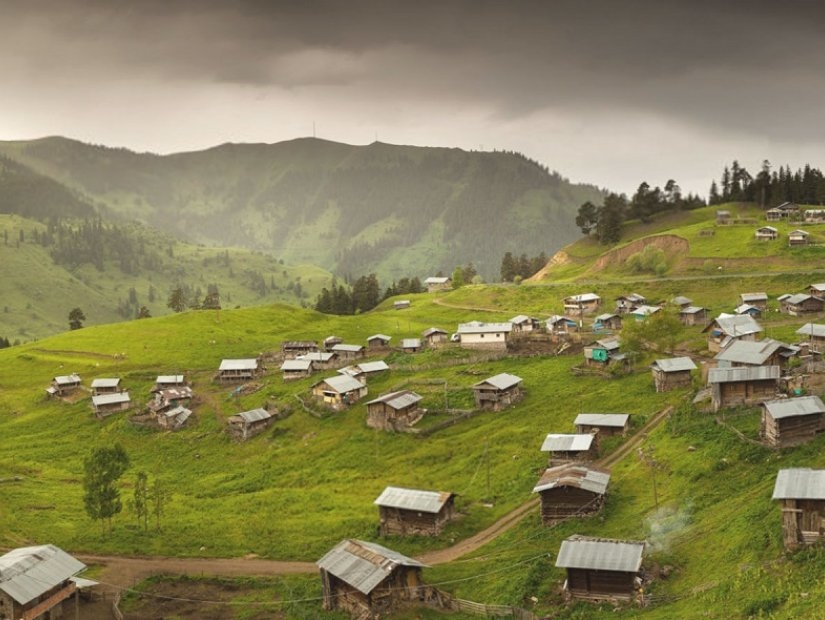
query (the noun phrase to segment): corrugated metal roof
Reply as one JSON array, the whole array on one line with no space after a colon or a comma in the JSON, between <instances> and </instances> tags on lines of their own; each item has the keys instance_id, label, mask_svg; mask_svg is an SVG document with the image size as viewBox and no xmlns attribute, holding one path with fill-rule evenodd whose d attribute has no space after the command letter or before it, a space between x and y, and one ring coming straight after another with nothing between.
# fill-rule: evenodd
<instances>
[{"instance_id":1,"label":"corrugated metal roof","mask_svg":"<svg viewBox=\"0 0 825 620\"><path fill-rule=\"evenodd\" d=\"M438 334L447 334L448 332L439 328L431 327L422 332L422 337L426 338L433 335Z\"/></svg>"},{"instance_id":2,"label":"corrugated metal roof","mask_svg":"<svg viewBox=\"0 0 825 620\"><path fill-rule=\"evenodd\" d=\"M406 338L402 340L401 346L403 349L414 348L421 348L421 340L418 338Z\"/></svg>"},{"instance_id":3,"label":"corrugated metal roof","mask_svg":"<svg viewBox=\"0 0 825 620\"><path fill-rule=\"evenodd\" d=\"M415 560L377 544L353 539L345 539L316 562L317 566L342 580L364 594L368 594L387 577L394 571L397 566L424 567L425 565Z\"/></svg>"},{"instance_id":4,"label":"corrugated metal roof","mask_svg":"<svg viewBox=\"0 0 825 620\"><path fill-rule=\"evenodd\" d=\"M556 567L629 572L634 573L638 571L641 566L645 543L641 541L618 541L589 538L574 535L563 541L560 548L556 563Z\"/></svg>"},{"instance_id":5,"label":"corrugated metal roof","mask_svg":"<svg viewBox=\"0 0 825 620\"><path fill-rule=\"evenodd\" d=\"M546 323L548 326L552 326L558 323L563 322L573 325L577 325L576 324L575 320L565 316L559 315L552 315L546 319Z\"/></svg>"},{"instance_id":6,"label":"corrugated metal roof","mask_svg":"<svg viewBox=\"0 0 825 620\"><path fill-rule=\"evenodd\" d=\"M336 375L323 380L328 386L338 393L341 394L362 389L366 386L363 383L351 376L345 375Z\"/></svg>"},{"instance_id":7,"label":"corrugated metal roof","mask_svg":"<svg viewBox=\"0 0 825 620\"><path fill-rule=\"evenodd\" d=\"M614 313L604 313L597 315L594 319L594 321L606 321L612 318L620 316Z\"/></svg>"},{"instance_id":8,"label":"corrugated metal roof","mask_svg":"<svg viewBox=\"0 0 825 620\"><path fill-rule=\"evenodd\" d=\"M759 324L754 318L747 314L739 315L725 315L723 314L713 320L703 331L708 331L715 324L726 335L734 337L739 337L762 332L763 328Z\"/></svg>"},{"instance_id":9,"label":"corrugated metal roof","mask_svg":"<svg viewBox=\"0 0 825 620\"><path fill-rule=\"evenodd\" d=\"M530 317L526 315L521 314L514 317L509 320L510 323L517 324L526 323L531 321Z\"/></svg>"},{"instance_id":10,"label":"corrugated metal roof","mask_svg":"<svg viewBox=\"0 0 825 620\"><path fill-rule=\"evenodd\" d=\"M770 366L755 366L728 368L715 368L709 370L708 380L708 384L727 383L741 381L768 380L778 380L780 376L780 370L779 366L772 365Z\"/></svg>"},{"instance_id":11,"label":"corrugated metal roof","mask_svg":"<svg viewBox=\"0 0 825 620\"><path fill-rule=\"evenodd\" d=\"M747 313L751 314L755 312L760 314L761 310L747 303L743 303L735 308L734 311L737 314L743 314Z\"/></svg>"},{"instance_id":12,"label":"corrugated metal roof","mask_svg":"<svg viewBox=\"0 0 825 620\"><path fill-rule=\"evenodd\" d=\"M177 384L184 383L184 375L159 375L156 379L156 384Z\"/></svg>"},{"instance_id":13,"label":"corrugated metal roof","mask_svg":"<svg viewBox=\"0 0 825 620\"><path fill-rule=\"evenodd\" d=\"M449 281L449 277L442 277L432 276L434 277L429 277L425 279L424 284L444 284Z\"/></svg>"},{"instance_id":14,"label":"corrugated metal roof","mask_svg":"<svg viewBox=\"0 0 825 620\"><path fill-rule=\"evenodd\" d=\"M116 388L120 382L120 378L97 378L92 381L91 386L93 389L98 388Z\"/></svg>"},{"instance_id":15,"label":"corrugated metal roof","mask_svg":"<svg viewBox=\"0 0 825 620\"><path fill-rule=\"evenodd\" d=\"M604 494L610 479L609 472L576 464L568 464L547 469L533 489L533 492L539 492L559 487L573 487L599 494Z\"/></svg>"},{"instance_id":16,"label":"corrugated metal roof","mask_svg":"<svg viewBox=\"0 0 825 620\"><path fill-rule=\"evenodd\" d=\"M506 323L484 323L482 322L474 321L467 323L459 324L457 330L458 334L493 333L501 332L510 333L512 330L512 324L508 322Z\"/></svg>"},{"instance_id":17,"label":"corrugated metal roof","mask_svg":"<svg viewBox=\"0 0 825 620\"><path fill-rule=\"evenodd\" d=\"M72 374L70 375L58 376L54 377L54 381L58 386L75 384L81 382L80 377L76 374Z\"/></svg>"},{"instance_id":18,"label":"corrugated metal roof","mask_svg":"<svg viewBox=\"0 0 825 620\"><path fill-rule=\"evenodd\" d=\"M405 391L392 392L381 396L368 402L367 405L378 403L384 403L395 409L402 409L415 404L421 401L423 397L412 391L405 390Z\"/></svg>"},{"instance_id":19,"label":"corrugated metal roof","mask_svg":"<svg viewBox=\"0 0 825 620\"><path fill-rule=\"evenodd\" d=\"M807 323L797 330L795 333L801 336L813 337L820 337L825 338L825 324L821 324Z\"/></svg>"},{"instance_id":20,"label":"corrugated metal roof","mask_svg":"<svg viewBox=\"0 0 825 620\"><path fill-rule=\"evenodd\" d=\"M271 414L263 408L258 408L246 411L230 416L233 418L239 418L245 422L250 423L271 418Z\"/></svg>"},{"instance_id":21,"label":"corrugated metal roof","mask_svg":"<svg viewBox=\"0 0 825 620\"><path fill-rule=\"evenodd\" d=\"M86 568L84 564L54 545L49 544L15 549L0 557L0 589L21 605L25 605Z\"/></svg>"},{"instance_id":22,"label":"corrugated metal roof","mask_svg":"<svg viewBox=\"0 0 825 620\"><path fill-rule=\"evenodd\" d=\"M626 300L635 303L641 304L647 301L645 297L639 294L633 293L628 294L620 296L616 298L617 301Z\"/></svg>"},{"instance_id":23,"label":"corrugated metal roof","mask_svg":"<svg viewBox=\"0 0 825 620\"><path fill-rule=\"evenodd\" d=\"M296 359L300 359L313 361L317 361L325 363L331 360L335 355L334 353L330 352L320 351L315 352L309 352L305 354L297 356Z\"/></svg>"},{"instance_id":24,"label":"corrugated metal roof","mask_svg":"<svg viewBox=\"0 0 825 620\"><path fill-rule=\"evenodd\" d=\"M814 283L816 284L811 284L809 288L813 289L818 291L825 292L825 283Z\"/></svg>"},{"instance_id":25,"label":"corrugated metal roof","mask_svg":"<svg viewBox=\"0 0 825 620\"><path fill-rule=\"evenodd\" d=\"M721 361L754 365L761 365L781 348L788 348L788 345L769 338L761 341L752 341L734 340L722 351L717 354L714 359Z\"/></svg>"},{"instance_id":26,"label":"corrugated metal roof","mask_svg":"<svg viewBox=\"0 0 825 620\"><path fill-rule=\"evenodd\" d=\"M228 370L254 370L258 368L258 361L254 358L249 358L245 359L223 359L220 365L219 370L223 371Z\"/></svg>"},{"instance_id":27,"label":"corrugated metal roof","mask_svg":"<svg viewBox=\"0 0 825 620\"><path fill-rule=\"evenodd\" d=\"M799 304L804 302L813 297L810 294L800 293L798 294L794 294L784 300L786 304Z\"/></svg>"},{"instance_id":28,"label":"corrugated metal roof","mask_svg":"<svg viewBox=\"0 0 825 620\"><path fill-rule=\"evenodd\" d=\"M679 305L688 305L692 303L692 299L689 298L684 296L676 296L670 301L674 304Z\"/></svg>"},{"instance_id":29,"label":"corrugated metal roof","mask_svg":"<svg viewBox=\"0 0 825 620\"><path fill-rule=\"evenodd\" d=\"M390 336L383 334L376 334L367 338L367 342L374 340L380 340L384 342L388 342L391 340L391 336Z\"/></svg>"},{"instance_id":30,"label":"corrugated metal roof","mask_svg":"<svg viewBox=\"0 0 825 620\"><path fill-rule=\"evenodd\" d=\"M128 392L121 392L119 393L111 393L96 395L92 396L92 401L94 406L97 407L105 405L115 404L119 403L130 402L130 397Z\"/></svg>"},{"instance_id":31,"label":"corrugated metal roof","mask_svg":"<svg viewBox=\"0 0 825 620\"><path fill-rule=\"evenodd\" d=\"M282 363L281 368L282 371L306 371L310 369L312 365L312 361L307 359L294 359L290 360L286 360Z\"/></svg>"},{"instance_id":32,"label":"corrugated metal roof","mask_svg":"<svg viewBox=\"0 0 825 620\"><path fill-rule=\"evenodd\" d=\"M820 500L825 499L825 470L816 470L808 468L779 469L773 492L772 499L797 499Z\"/></svg>"},{"instance_id":33,"label":"corrugated metal roof","mask_svg":"<svg viewBox=\"0 0 825 620\"><path fill-rule=\"evenodd\" d=\"M629 418L629 414L607 413L582 413L576 416L574 423L576 425L601 426L608 427L615 427L622 428L626 425Z\"/></svg>"},{"instance_id":34,"label":"corrugated metal roof","mask_svg":"<svg viewBox=\"0 0 825 620\"><path fill-rule=\"evenodd\" d=\"M740 294L740 298L742 302L767 301L768 297L767 293L763 292L757 292L755 293L744 293Z\"/></svg>"},{"instance_id":35,"label":"corrugated metal roof","mask_svg":"<svg viewBox=\"0 0 825 620\"><path fill-rule=\"evenodd\" d=\"M332 351L339 352L351 352L356 353L362 351L364 347L362 345L352 344L338 344L332 347Z\"/></svg>"},{"instance_id":36,"label":"corrugated metal roof","mask_svg":"<svg viewBox=\"0 0 825 620\"><path fill-rule=\"evenodd\" d=\"M770 416L776 419L825 413L825 405L819 397L815 396L809 396L776 400L764 402L763 405Z\"/></svg>"},{"instance_id":37,"label":"corrugated metal roof","mask_svg":"<svg viewBox=\"0 0 825 620\"><path fill-rule=\"evenodd\" d=\"M559 452L588 450L592 444L593 440L593 435L589 433L584 434L548 434L542 444L541 451L546 452Z\"/></svg>"},{"instance_id":38,"label":"corrugated metal roof","mask_svg":"<svg viewBox=\"0 0 825 620\"><path fill-rule=\"evenodd\" d=\"M439 492L408 489L388 486L373 503L379 506L418 511L437 514L445 504L454 494L449 492Z\"/></svg>"},{"instance_id":39,"label":"corrugated metal roof","mask_svg":"<svg viewBox=\"0 0 825 620\"><path fill-rule=\"evenodd\" d=\"M585 293L581 294L569 296L564 299L564 303L584 303L594 301L598 301L601 299L598 295L591 293Z\"/></svg>"},{"instance_id":40,"label":"corrugated metal roof","mask_svg":"<svg viewBox=\"0 0 825 620\"><path fill-rule=\"evenodd\" d=\"M370 373L384 371L390 369L386 362L382 360L366 362L359 363L356 367L361 372L368 374Z\"/></svg>"},{"instance_id":41,"label":"corrugated metal roof","mask_svg":"<svg viewBox=\"0 0 825 620\"><path fill-rule=\"evenodd\" d=\"M648 316L657 312L661 309L657 306L642 305L632 311L631 314L638 316Z\"/></svg>"},{"instance_id":42,"label":"corrugated metal roof","mask_svg":"<svg viewBox=\"0 0 825 620\"><path fill-rule=\"evenodd\" d=\"M696 314L706 310L706 308L699 306L688 306L680 309L680 314Z\"/></svg>"},{"instance_id":43,"label":"corrugated metal roof","mask_svg":"<svg viewBox=\"0 0 825 620\"><path fill-rule=\"evenodd\" d=\"M698 368L690 357L675 357L677 358L660 359L655 361L651 366L655 367L664 372L674 372L694 370Z\"/></svg>"},{"instance_id":44,"label":"corrugated metal roof","mask_svg":"<svg viewBox=\"0 0 825 620\"><path fill-rule=\"evenodd\" d=\"M192 411L182 406L178 406L168 411L158 413L158 416L162 416L170 420L174 420L174 426L182 426L191 415Z\"/></svg>"},{"instance_id":45,"label":"corrugated metal roof","mask_svg":"<svg viewBox=\"0 0 825 620\"><path fill-rule=\"evenodd\" d=\"M521 377L506 373L501 373L473 385L474 388L486 385L490 385L500 390L506 390L522 382Z\"/></svg>"}]
</instances>

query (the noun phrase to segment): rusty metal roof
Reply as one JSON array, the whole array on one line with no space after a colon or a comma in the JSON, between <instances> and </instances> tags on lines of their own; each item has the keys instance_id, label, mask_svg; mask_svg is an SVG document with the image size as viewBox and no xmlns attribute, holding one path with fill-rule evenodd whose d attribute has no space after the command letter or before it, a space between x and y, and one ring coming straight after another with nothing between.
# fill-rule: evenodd
<instances>
[{"instance_id":1,"label":"rusty metal roof","mask_svg":"<svg viewBox=\"0 0 825 620\"><path fill-rule=\"evenodd\" d=\"M560 548L556 563L556 567L583 569L615 571L636 573L640 569L645 545L644 541L625 541L591 538L575 535L563 541Z\"/></svg>"},{"instance_id":2,"label":"rusty metal roof","mask_svg":"<svg viewBox=\"0 0 825 620\"><path fill-rule=\"evenodd\" d=\"M825 499L825 470L816 470L808 468L792 468L779 470L773 492L772 499L798 499L821 500Z\"/></svg>"},{"instance_id":3,"label":"rusty metal roof","mask_svg":"<svg viewBox=\"0 0 825 620\"><path fill-rule=\"evenodd\" d=\"M410 489L388 486L384 490L374 502L375 505L437 514L455 493L448 492L439 492Z\"/></svg>"},{"instance_id":4,"label":"rusty metal roof","mask_svg":"<svg viewBox=\"0 0 825 620\"><path fill-rule=\"evenodd\" d=\"M316 562L317 566L335 576L364 594L368 594L399 566L418 567L426 566L415 560L377 544L353 539L345 539Z\"/></svg>"},{"instance_id":5,"label":"rusty metal roof","mask_svg":"<svg viewBox=\"0 0 825 620\"><path fill-rule=\"evenodd\" d=\"M763 405L770 416L775 419L779 419L791 417L820 414L825 413L825 405L817 395L801 397L782 399L764 402Z\"/></svg>"},{"instance_id":6,"label":"rusty metal roof","mask_svg":"<svg viewBox=\"0 0 825 620\"><path fill-rule=\"evenodd\" d=\"M610 472L577 464L566 464L560 466L547 469L533 489L534 493L560 487L573 487L604 495L610 479Z\"/></svg>"},{"instance_id":7,"label":"rusty metal roof","mask_svg":"<svg viewBox=\"0 0 825 620\"><path fill-rule=\"evenodd\" d=\"M86 568L84 564L54 545L48 544L15 549L0 557L0 589L18 603L24 605L49 591Z\"/></svg>"}]
</instances>

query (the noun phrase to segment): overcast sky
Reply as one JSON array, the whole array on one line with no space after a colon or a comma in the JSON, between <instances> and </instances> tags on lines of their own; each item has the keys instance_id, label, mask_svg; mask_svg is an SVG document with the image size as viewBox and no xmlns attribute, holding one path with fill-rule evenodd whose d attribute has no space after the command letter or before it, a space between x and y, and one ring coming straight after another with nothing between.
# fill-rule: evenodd
<instances>
[{"instance_id":1,"label":"overcast sky","mask_svg":"<svg viewBox=\"0 0 825 620\"><path fill-rule=\"evenodd\" d=\"M660 186L673 177L685 190L706 194L710 182L734 158L754 172L765 158L777 164L825 166L825 1L607 0L485 1L481 0L175 1L0 0L0 139L27 139L58 134L89 142L159 153L201 149L225 142L276 142L310 135L353 144L388 143L520 151L575 181L632 193L642 180Z\"/></svg>"}]
</instances>

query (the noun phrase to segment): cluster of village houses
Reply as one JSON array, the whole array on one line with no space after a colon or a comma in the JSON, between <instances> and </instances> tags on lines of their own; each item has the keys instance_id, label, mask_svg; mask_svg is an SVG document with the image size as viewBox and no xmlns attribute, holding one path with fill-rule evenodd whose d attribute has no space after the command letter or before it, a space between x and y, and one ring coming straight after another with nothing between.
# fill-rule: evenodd
<instances>
[{"instance_id":1,"label":"cluster of village houses","mask_svg":"<svg viewBox=\"0 0 825 620\"><path fill-rule=\"evenodd\" d=\"M766 221L778 222L783 220L803 222L805 224L815 224L825 222L825 209L802 209L794 203L786 202L765 211ZM787 233L787 241L789 246L806 246L811 244L810 233L803 229L797 229ZM768 224L755 229L754 236L757 241L774 241L780 238L779 229ZM717 210L716 215L716 224L722 226L741 222L728 210Z\"/></svg>"},{"instance_id":2,"label":"cluster of village houses","mask_svg":"<svg viewBox=\"0 0 825 620\"><path fill-rule=\"evenodd\" d=\"M419 338L403 338L399 349L411 353L453 342L462 347L506 350L511 339L540 330L561 341L583 330L585 317L592 320L590 331L611 333L584 346L584 365L601 368L626 362L619 338L612 334L627 320L642 321L656 312L675 311L684 325L699 325L708 336L708 350L716 355L706 378L712 409L758 405L762 407L761 435L766 444L777 448L804 444L825 428L825 406L818 396L785 396L790 384L785 374L793 360L825 351L825 325L808 323L796 330L801 342L792 345L761 336L763 330L757 319L767 310L768 296L764 293L743 293L734 312L708 320L708 310L684 297L676 297L666 304L649 304L643 296L634 293L617 298L614 312L599 313L603 302L597 294L585 293L564 298L564 314L551 316L543 322L522 314L500 324L476 321L460 324L452 338L447 331L434 327L424 331ZM342 609L364 618L377 617L400 602L439 600L436 591L421 582L422 563L373 542L345 539L318 561L327 609ZM628 432L630 417L627 413L581 413L574 421L576 433L548 433L540 449L548 454L548 466L532 490L540 496L540 515L545 524L596 513L603 506L611 473L594 465L602 438ZM375 333L364 345L344 343L340 338L329 337L320 346L314 341L283 342L281 370L284 382L307 377L320 370L337 369L337 373L312 384L311 393L320 402L334 409L342 409L366 397L368 377L390 369L384 361L366 361L366 356L390 351L392 337ZM570 596L586 599L633 599L639 588L645 542L603 539L575 535L562 542L555 565L567 571L565 587ZM793 469L779 471L773 498L782 502L783 536L788 549L815 542L825 536L825 471ZM388 486L376 499L381 535L438 535L455 515L455 493ZM415 424L426 412L420 408L421 396L408 389L384 394L366 403L368 426L384 430L403 430ZM184 407L193 393L181 375L158 376L148 407L163 428L180 428L192 412ZM503 372L472 385L477 407L498 410L515 404L523 397L522 378ZM656 391L692 387L697 366L689 356L655 360L650 366ZM93 409L100 416L128 408L129 398L117 379L103 378L92 381ZM825 303L825 284L812 284L806 292L777 298L782 311L792 315L821 312ZM227 422L233 435L245 440L266 429L273 419L268 410L261 408L232 415ZM215 379L223 383L252 381L264 371L260 358L222 360ZM78 375L56 377L47 391L58 397L81 386Z\"/></svg>"}]
</instances>

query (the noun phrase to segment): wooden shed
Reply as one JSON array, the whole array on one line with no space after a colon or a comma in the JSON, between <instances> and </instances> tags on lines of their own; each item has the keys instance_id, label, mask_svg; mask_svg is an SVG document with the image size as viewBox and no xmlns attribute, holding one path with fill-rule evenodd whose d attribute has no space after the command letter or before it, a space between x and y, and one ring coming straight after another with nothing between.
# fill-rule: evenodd
<instances>
[{"instance_id":1,"label":"wooden shed","mask_svg":"<svg viewBox=\"0 0 825 620\"><path fill-rule=\"evenodd\" d=\"M776 365L783 369L790 359L798 355L801 348L770 338L759 341L748 341L736 340L731 343L714 357L718 368L725 368L747 366L763 366Z\"/></svg>"},{"instance_id":2,"label":"wooden shed","mask_svg":"<svg viewBox=\"0 0 825 620\"><path fill-rule=\"evenodd\" d=\"M408 353L415 353L420 351L422 347L421 339L417 338L404 338L401 342L401 348L403 352Z\"/></svg>"},{"instance_id":3,"label":"wooden shed","mask_svg":"<svg viewBox=\"0 0 825 620\"><path fill-rule=\"evenodd\" d=\"M821 324L807 323L797 330L795 333L801 337L802 341L808 343L809 352L821 354L825 352L825 324Z\"/></svg>"},{"instance_id":4,"label":"wooden shed","mask_svg":"<svg viewBox=\"0 0 825 620\"><path fill-rule=\"evenodd\" d=\"M825 429L823 417L825 413L825 406L818 395L790 398L762 402L762 415L760 435L768 445L779 448L790 447L804 444L813 440L817 434Z\"/></svg>"},{"instance_id":5,"label":"wooden shed","mask_svg":"<svg viewBox=\"0 0 825 620\"><path fill-rule=\"evenodd\" d=\"M170 388L174 388L183 387L187 385L184 375L158 375L156 378L155 384L152 390L154 392Z\"/></svg>"},{"instance_id":6,"label":"wooden shed","mask_svg":"<svg viewBox=\"0 0 825 620\"><path fill-rule=\"evenodd\" d=\"M809 289L808 291L812 296L821 297L825 298L825 283L813 283L809 285Z\"/></svg>"},{"instance_id":7,"label":"wooden shed","mask_svg":"<svg viewBox=\"0 0 825 620\"><path fill-rule=\"evenodd\" d=\"M105 417L114 413L127 410L131 407L131 400L128 392L120 392L116 393L109 393L92 396L92 407L96 416L100 418Z\"/></svg>"},{"instance_id":8,"label":"wooden shed","mask_svg":"<svg viewBox=\"0 0 825 620\"><path fill-rule=\"evenodd\" d=\"M312 386L312 392L314 396L333 408L344 408L357 401L367 394L367 386L360 381L348 375L336 375L322 380Z\"/></svg>"},{"instance_id":9,"label":"wooden shed","mask_svg":"<svg viewBox=\"0 0 825 620\"><path fill-rule=\"evenodd\" d=\"M81 379L76 373L68 375L54 377L46 391L49 395L61 397L69 394L80 387L81 383Z\"/></svg>"},{"instance_id":10,"label":"wooden shed","mask_svg":"<svg viewBox=\"0 0 825 620\"><path fill-rule=\"evenodd\" d=\"M547 332L552 335L562 335L580 331L580 327L578 322L570 317L559 315L551 315L545 322Z\"/></svg>"},{"instance_id":11,"label":"wooden shed","mask_svg":"<svg viewBox=\"0 0 825 620\"><path fill-rule=\"evenodd\" d=\"M629 600L634 598L641 584L640 572L645 545L644 541L626 541L594 538L573 535L562 542L556 561L556 567L566 569L567 577L564 588L573 598L591 600L602 600L609 599Z\"/></svg>"},{"instance_id":12,"label":"wooden shed","mask_svg":"<svg viewBox=\"0 0 825 620\"><path fill-rule=\"evenodd\" d=\"M366 356L365 348L361 345L339 343L333 346L331 350L333 352L338 356L338 358L344 362L360 359Z\"/></svg>"},{"instance_id":13,"label":"wooden shed","mask_svg":"<svg viewBox=\"0 0 825 620\"><path fill-rule=\"evenodd\" d=\"M246 440L264 431L273 421L271 414L266 410L261 408L246 411L230 416L227 421L229 433L235 438L241 440Z\"/></svg>"},{"instance_id":14,"label":"wooden shed","mask_svg":"<svg viewBox=\"0 0 825 620\"><path fill-rule=\"evenodd\" d=\"M297 357L298 360L307 360L312 362L313 366L313 370L328 369L337 365L338 357L336 353L325 351L318 351L305 354Z\"/></svg>"},{"instance_id":15,"label":"wooden shed","mask_svg":"<svg viewBox=\"0 0 825 620\"><path fill-rule=\"evenodd\" d=\"M706 323L708 314L707 308L696 306L688 305L683 307L680 307L678 315L679 319L682 324L687 326L702 325Z\"/></svg>"},{"instance_id":16,"label":"wooden shed","mask_svg":"<svg viewBox=\"0 0 825 620\"><path fill-rule=\"evenodd\" d=\"M425 412L418 406L423 397L409 390L390 392L366 403L368 415L367 420L367 426L378 429L395 431L409 428L421 419Z\"/></svg>"},{"instance_id":17,"label":"wooden shed","mask_svg":"<svg viewBox=\"0 0 825 620\"><path fill-rule=\"evenodd\" d=\"M92 380L91 386L92 394L95 395L116 393L122 390L120 388L121 378L96 378Z\"/></svg>"},{"instance_id":18,"label":"wooden shed","mask_svg":"<svg viewBox=\"0 0 825 620\"><path fill-rule=\"evenodd\" d=\"M608 471L579 464L569 463L546 469L532 491L540 494L541 517L544 524L551 525L562 519L586 516L597 512L602 508L610 475Z\"/></svg>"},{"instance_id":19,"label":"wooden shed","mask_svg":"<svg viewBox=\"0 0 825 620\"><path fill-rule=\"evenodd\" d=\"M284 341L282 344L282 352L284 359L294 359L302 355L320 350L316 341Z\"/></svg>"},{"instance_id":20,"label":"wooden shed","mask_svg":"<svg viewBox=\"0 0 825 620\"><path fill-rule=\"evenodd\" d=\"M563 301L564 311L564 315L579 318L584 315L594 314L601 305L601 297L593 293L584 293L566 297Z\"/></svg>"},{"instance_id":21,"label":"wooden shed","mask_svg":"<svg viewBox=\"0 0 825 620\"><path fill-rule=\"evenodd\" d=\"M150 414L156 415L174 408L185 403L190 402L193 397L193 390L188 386L182 386L180 387L171 387L154 392L153 399L147 404Z\"/></svg>"},{"instance_id":22,"label":"wooden shed","mask_svg":"<svg viewBox=\"0 0 825 620\"><path fill-rule=\"evenodd\" d=\"M758 241L765 241L776 240L779 235L778 229L772 226L763 226L756 229L755 234L755 239Z\"/></svg>"},{"instance_id":23,"label":"wooden shed","mask_svg":"<svg viewBox=\"0 0 825 620\"><path fill-rule=\"evenodd\" d=\"M596 457L595 433L565 434L552 433L547 435L541 447L541 451L549 453L548 467L553 467L557 465L575 461L589 461Z\"/></svg>"},{"instance_id":24,"label":"wooden shed","mask_svg":"<svg viewBox=\"0 0 825 620\"><path fill-rule=\"evenodd\" d=\"M583 351L586 366L603 368L614 362L626 361L625 356L619 352L620 342L617 338L614 337L610 338L603 338L584 346Z\"/></svg>"},{"instance_id":25,"label":"wooden shed","mask_svg":"<svg viewBox=\"0 0 825 620\"><path fill-rule=\"evenodd\" d=\"M821 543L825 540L825 470L815 470L807 468L779 469L771 499L781 501L783 542L786 549L795 550L801 547Z\"/></svg>"},{"instance_id":26,"label":"wooden shed","mask_svg":"<svg viewBox=\"0 0 825 620\"><path fill-rule=\"evenodd\" d=\"M529 316L521 314L514 317L509 320L513 327L512 329L513 333L528 333L536 330L539 326L539 320Z\"/></svg>"},{"instance_id":27,"label":"wooden shed","mask_svg":"<svg viewBox=\"0 0 825 620\"><path fill-rule=\"evenodd\" d=\"M323 342L325 352L326 351L331 351L334 346L343 343L343 338L333 335L332 335L325 338Z\"/></svg>"},{"instance_id":28,"label":"wooden shed","mask_svg":"<svg viewBox=\"0 0 825 620\"><path fill-rule=\"evenodd\" d=\"M436 536L442 532L445 526L455 515L454 500L456 496L453 492L439 492L409 489L388 486L373 503L379 507L380 531L381 536L396 535L411 535Z\"/></svg>"},{"instance_id":29,"label":"wooden shed","mask_svg":"<svg viewBox=\"0 0 825 620\"><path fill-rule=\"evenodd\" d=\"M752 406L776 398L780 373L780 366L752 366L750 367L716 368L709 370L708 380L711 390L711 399L714 412L726 407L745 406Z\"/></svg>"},{"instance_id":30,"label":"wooden shed","mask_svg":"<svg viewBox=\"0 0 825 620\"><path fill-rule=\"evenodd\" d=\"M597 432L600 438L619 435L620 436L625 435L629 427L629 415L621 413L579 413L574 421L578 434L590 434Z\"/></svg>"},{"instance_id":31,"label":"wooden shed","mask_svg":"<svg viewBox=\"0 0 825 620\"><path fill-rule=\"evenodd\" d=\"M382 334L375 334L367 338L367 346L368 350L373 351L380 351L384 350L388 348L391 340L391 336L386 335Z\"/></svg>"},{"instance_id":32,"label":"wooden shed","mask_svg":"<svg viewBox=\"0 0 825 620\"><path fill-rule=\"evenodd\" d=\"M819 297L803 293L791 295L781 301L782 307L782 311L793 316L809 313L821 312L825 307L825 300Z\"/></svg>"},{"instance_id":33,"label":"wooden shed","mask_svg":"<svg viewBox=\"0 0 825 620\"><path fill-rule=\"evenodd\" d=\"M622 327L622 322L623 320L621 315L613 313L604 313L595 317L592 327L593 331L612 330L620 330Z\"/></svg>"},{"instance_id":34,"label":"wooden shed","mask_svg":"<svg viewBox=\"0 0 825 620\"><path fill-rule=\"evenodd\" d=\"M691 372L697 369L696 365L690 357L683 356L674 358L660 359L653 362L650 366L653 377L655 388L657 392L663 392L690 387L692 382Z\"/></svg>"},{"instance_id":35,"label":"wooden shed","mask_svg":"<svg viewBox=\"0 0 825 620\"><path fill-rule=\"evenodd\" d=\"M685 308L691 306L693 302L693 300L685 296L677 296L672 298L670 303L680 308Z\"/></svg>"},{"instance_id":36,"label":"wooden shed","mask_svg":"<svg viewBox=\"0 0 825 620\"><path fill-rule=\"evenodd\" d=\"M56 546L48 544L14 549L0 556L0 617L17 620L36 620L74 617L70 606L64 609L63 602L75 596L78 587L74 579L76 575L86 569L86 565Z\"/></svg>"},{"instance_id":37,"label":"wooden shed","mask_svg":"<svg viewBox=\"0 0 825 620\"><path fill-rule=\"evenodd\" d=\"M217 379L221 382L239 382L251 380L258 376L261 371L261 367L257 358L246 358L244 359L223 359L219 367Z\"/></svg>"},{"instance_id":38,"label":"wooden shed","mask_svg":"<svg viewBox=\"0 0 825 620\"><path fill-rule=\"evenodd\" d=\"M313 369L313 361L306 359L286 359L282 364L280 368L282 372L283 380L285 381L292 381L311 376Z\"/></svg>"},{"instance_id":39,"label":"wooden shed","mask_svg":"<svg viewBox=\"0 0 825 620\"><path fill-rule=\"evenodd\" d=\"M448 339L448 332L439 328L431 327L422 332L422 339L427 346L433 347L437 347L447 343Z\"/></svg>"},{"instance_id":40,"label":"wooden shed","mask_svg":"<svg viewBox=\"0 0 825 620\"><path fill-rule=\"evenodd\" d=\"M424 284L426 287L428 293L449 290L452 288L452 283L450 277L440 276L432 276L425 279Z\"/></svg>"},{"instance_id":41,"label":"wooden shed","mask_svg":"<svg viewBox=\"0 0 825 620\"><path fill-rule=\"evenodd\" d=\"M788 233L788 246L807 246L809 243L809 236L810 236L808 232L800 229L797 229Z\"/></svg>"},{"instance_id":42,"label":"wooden shed","mask_svg":"<svg viewBox=\"0 0 825 620\"><path fill-rule=\"evenodd\" d=\"M176 430L184 426L191 416L192 412L191 410L180 405L163 411L157 414L157 423L159 427L169 430Z\"/></svg>"},{"instance_id":43,"label":"wooden shed","mask_svg":"<svg viewBox=\"0 0 825 620\"><path fill-rule=\"evenodd\" d=\"M427 590L421 579L421 570L425 565L415 560L377 544L353 539L345 539L316 562L320 572L323 594L323 609L328 610L340 610L349 613L359 620L370 620L384 617L399 606L423 600Z\"/></svg>"},{"instance_id":44,"label":"wooden shed","mask_svg":"<svg viewBox=\"0 0 825 620\"><path fill-rule=\"evenodd\" d=\"M750 293L743 293L739 295L739 305L745 304L753 306L763 311L767 310L768 296L766 292L752 292Z\"/></svg>"},{"instance_id":45,"label":"wooden shed","mask_svg":"<svg viewBox=\"0 0 825 620\"><path fill-rule=\"evenodd\" d=\"M646 299L644 296L634 293L620 296L616 298L616 312L619 314L623 314L631 312L637 308L646 304Z\"/></svg>"},{"instance_id":46,"label":"wooden shed","mask_svg":"<svg viewBox=\"0 0 825 620\"><path fill-rule=\"evenodd\" d=\"M477 407L485 409L491 409L496 411L516 403L522 398L521 377L506 373L501 373L473 385L475 402Z\"/></svg>"}]
</instances>

